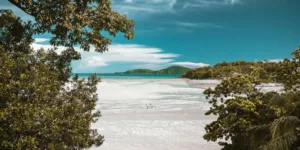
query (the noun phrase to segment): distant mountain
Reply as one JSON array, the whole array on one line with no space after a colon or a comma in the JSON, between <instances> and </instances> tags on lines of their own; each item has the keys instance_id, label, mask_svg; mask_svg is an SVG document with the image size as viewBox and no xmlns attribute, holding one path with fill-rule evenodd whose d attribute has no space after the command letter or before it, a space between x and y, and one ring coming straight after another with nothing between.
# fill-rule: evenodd
<instances>
[{"instance_id":1,"label":"distant mountain","mask_svg":"<svg viewBox=\"0 0 300 150\"><path fill-rule=\"evenodd\" d=\"M172 67L168 67L168 68L157 71L156 71L157 73L155 74L183 74L189 71L190 70L192 69L180 66L170 66Z\"/></svg>"},{"instance_id":2,"label":"distant mountain","mask_svg":"<svg viewBox=\"0 0 300 150\"><path fill-rule=\"evenodd\" d=\"M134 69L136 70L131 70L124 72L117 72L114 74L153 74L154 71L153 70L145 69Z\"/></svg>"},{"instance_id":3,"label":"distant mountain","mask_svg":"<svg viewBox=\"0 0 300 150\"><path fill-rule=\"evenodd\" d=\"M114 74L183 74L191 70L192 69L180 66L170 66L172 67L168 67L168 68L156 71L155 71L148 69L137 69L131 70L124 72L117 72Z\"/></svg>"}]
</instances>

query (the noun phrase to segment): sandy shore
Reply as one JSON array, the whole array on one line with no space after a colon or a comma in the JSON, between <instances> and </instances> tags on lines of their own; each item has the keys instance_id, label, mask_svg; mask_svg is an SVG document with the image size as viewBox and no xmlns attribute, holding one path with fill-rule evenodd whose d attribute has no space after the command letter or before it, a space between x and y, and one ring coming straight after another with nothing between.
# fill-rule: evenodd
<instances>
[{"instance_id":1,"label":"sandy shore","mask_svg":"<svg viewBox=\"0 0 300 150\"><path fill-rule=\"evenodd\" d=\"M205 116L204 113L208 110L210 106L202 93L207 87L215 87L221 81L213 80L200 80L176 79L104 79L98 86L99 99L97 109L101 111L102 117L97 123L93 124L93 128L97 128L101 134L105 136L105 142L100 148L91 148L92 150L96 149L103 150L217 150L221 148L216 143L210 143L201 138L205 133L204 126L217 118L214 116ZM277 84L264 84L263 90L269 91L272 90L279 90L281 87Z\"/></svg>"},{"instance_id":2,"label":"sandy shore","mask_svg":"<svg viewBox=\"0 0 300 150\"><path fill-rule=\"evenodd\" d=\"M205 111L210 108L202 93L204 89L190 84L187 79L122 79L115 80L111 79L104 79L98 86L99 102L96 108L102 112L102 118L92 126L98 129L101 134L105 136L105 143L100 147L90 149L109 150L195 150L204 149L217 150L221 148L215 143L209 143L202 138L205 132L204 126L216 118L213 116L204 116Z\"/></svg>"}]
</instances>

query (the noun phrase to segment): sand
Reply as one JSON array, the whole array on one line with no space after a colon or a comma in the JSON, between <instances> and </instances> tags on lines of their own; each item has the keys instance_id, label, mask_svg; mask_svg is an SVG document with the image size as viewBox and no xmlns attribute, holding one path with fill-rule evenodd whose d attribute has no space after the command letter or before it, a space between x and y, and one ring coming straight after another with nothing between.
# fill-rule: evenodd
<instances>
[{"instance_id":1,"label":"sand","mask_svg":"<svg viewBox=\"0 0 300 150\"><path fill-rule=\"evenodd\" d=\"M205 141L202 137L205 133L204 126L217 118L214 116L205 116L204 113L208 110L210 106L202 93L206 87L215 87L221 81L213 80L199 80L177 79L105 79L97 86L99 99L97 106L97 110L101 110L102 116L98 122L92 125L92 127L98 129L99 133L105 136L105 143L99 148L94 147L90 150L168 150L219 150L220 148L217 143ZM280 89L279 85L266 84L263 89L267 91Z\"/></svg>"}]
</instances>

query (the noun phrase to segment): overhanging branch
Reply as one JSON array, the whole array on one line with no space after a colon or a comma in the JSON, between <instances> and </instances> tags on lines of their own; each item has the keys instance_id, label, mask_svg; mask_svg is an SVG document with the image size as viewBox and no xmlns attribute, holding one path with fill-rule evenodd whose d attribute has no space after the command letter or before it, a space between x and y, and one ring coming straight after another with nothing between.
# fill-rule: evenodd
<instances>
[{"instance_id":1,"label":"overhanging branch","mask_svg":"<svg viewBox=\"0 0 300 150\"><path fill-rule=\"evenodd\" d=\"M19 1L21 0L8 0L8 1L16 6L29 15L35 17L36 13L31 12L28 8L22 6L21 2Z\"/></svg>"}]
</instances>

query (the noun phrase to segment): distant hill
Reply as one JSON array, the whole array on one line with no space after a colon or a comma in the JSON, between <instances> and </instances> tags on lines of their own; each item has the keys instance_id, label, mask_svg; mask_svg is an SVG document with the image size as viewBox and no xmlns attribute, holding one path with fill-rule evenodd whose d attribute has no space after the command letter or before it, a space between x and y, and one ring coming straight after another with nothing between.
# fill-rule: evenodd
<instances>
[{"instance_id":1,"label":"distant hill","mask_svg":"<svg viewBox=\"0 0 300 150\"><path fill-rule=\"evenodd\" d=\"M114 74L151 74L155 71L148 69L134 69L136 70L131 70L124 72L117 72Z\"/></svg>"},{"instance_id":2,"label":"distant hill","mask_svg":"<svg viewBox=\"0 0 300 150\"><path fill-rule=\"evenodd\" d=\"M131 70L124 72L117 72L114 74L183 74L191 70L192 69L180 66L170 66L172 67L168 67L168 68L156 71L155 71L148 69L137 69Z\"/></svg>"},{"instance_id":3,"label":"distant hill","mask_svg":"<svg viewBox=\"0 0 300 150\"><path fill-rule=\"evenodd\" d=\"M157 71L156 70L156 74L183 74L189 71L190 70L192 69L180 66L170 66L172 67L168 67L168 68Z\"/></svg>"}]
</instances>

